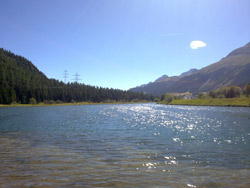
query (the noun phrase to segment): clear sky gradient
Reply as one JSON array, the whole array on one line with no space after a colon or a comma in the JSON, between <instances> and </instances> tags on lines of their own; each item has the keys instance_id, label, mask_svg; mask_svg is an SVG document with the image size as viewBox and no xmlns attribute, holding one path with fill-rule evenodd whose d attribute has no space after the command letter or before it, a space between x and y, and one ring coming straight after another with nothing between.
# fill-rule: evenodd
<instances>
[{"instance_id":1,"label":"clear sky gradient","mask_svg":"<svg viewBox=\"0 0 250 188\"><path fill-rule=\"evenodd\" d=\"M72 81L76 72L80 75L80 82L97 86L127 89L153 81L164 74L171 76L178 75L192 68L201 68L219 60L233 50L250 42L250 0L21 0L0 0L0 47L21 55L32 61L38 68L50 78L63 79L63 71L67 70L69 75L67 81ZM191 41L200 41L201 47L190 48Z\"/></svg>"}]
</instances>

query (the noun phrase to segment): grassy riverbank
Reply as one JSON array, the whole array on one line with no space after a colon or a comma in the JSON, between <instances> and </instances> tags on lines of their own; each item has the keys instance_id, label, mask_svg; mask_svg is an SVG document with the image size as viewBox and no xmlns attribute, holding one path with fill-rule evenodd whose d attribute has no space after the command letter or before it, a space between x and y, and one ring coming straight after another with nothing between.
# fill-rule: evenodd
<instances>
[{"instance_id":1,"label":"grassy riverbank","mask_svg":"<svg viewBox=\"0 0 250 188\"><path fill-rule=\"evenodd\" d=\"M20 103L12 104L0 104L0 107L28 107L45 106L59 106L76 105L90 105L107 104L127 104L144 103L151 103L153 102L145 101L140 101L136 102L106 102L108 103L103 102L99 103L85 102L68 103L51 104L40 103L38 104L18 104Z\"/></svg>"},{"instance_id":2,"label":"grassy riverbank","mask_svg":"<svg viewBox=\"0 0 250 188\"><path fill-rule=\"evenodd\" d=\"M243 97L241 98L226 98L218 99L220 98L208 99L189 99L191 100L185 99L180 99L174 100L169 103L168 103L165 101L158 102L161 104L178 105L185 105L202 106L233 106L246 107L250 107L250 98L247 98Z\"/></svg>"}]
</instances>

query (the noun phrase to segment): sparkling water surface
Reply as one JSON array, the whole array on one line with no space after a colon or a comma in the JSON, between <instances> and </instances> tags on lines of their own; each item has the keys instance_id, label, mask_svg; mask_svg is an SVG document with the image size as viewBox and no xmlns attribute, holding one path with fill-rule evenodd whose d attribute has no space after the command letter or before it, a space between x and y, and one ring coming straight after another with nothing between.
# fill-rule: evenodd
<instances>
[{"instance_id":1,"label":"sparkling water surface","mask_svg":"<svg viewBox=\"0 0 250 188\"><path fill-rule=\"evenodd\" d=\"M116 105L94 105L72 106L26 107L0 108L0 187L174 187L250 187L250 108L176 106L171 106L152 104L120 104Z\"/></svg>"}]
</instances>

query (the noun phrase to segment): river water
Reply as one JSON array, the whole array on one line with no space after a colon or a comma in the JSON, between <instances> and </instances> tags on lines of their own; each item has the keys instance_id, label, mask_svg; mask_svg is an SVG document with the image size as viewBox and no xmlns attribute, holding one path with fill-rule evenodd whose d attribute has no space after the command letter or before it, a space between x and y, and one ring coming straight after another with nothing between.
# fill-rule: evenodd
<instances>
[{"instance_id":1,"label":"river water","mask_svg":"<svg viewBox=\"0 0 250 188\"><path fill-rule=\"evenodd\" d=\"M250 187L250 108L176 106L172 106L152 104L120 104L116 105L94 105L72 106L26 107L0 108L0 187L174 187Z\"/></svg>"}]
</instances>

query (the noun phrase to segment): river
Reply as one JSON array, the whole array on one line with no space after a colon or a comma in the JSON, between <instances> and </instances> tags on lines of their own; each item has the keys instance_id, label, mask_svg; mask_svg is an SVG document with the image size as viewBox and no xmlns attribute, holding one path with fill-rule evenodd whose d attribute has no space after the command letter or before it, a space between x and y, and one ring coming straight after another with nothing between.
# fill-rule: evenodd
<instances>
[{"instance_id":1,"label":"river","mask_svg":"<svg viewBox=\"0 0 250 188\"><path fill-rule=\"evenodd\" d=\"M250 108L179 106L172 106L153 104L108 104L106 105L54 106L42 107L22 107L0 108L0 187L140 187L249 187L250 183Z\"/></svg>"}]
</instances>

